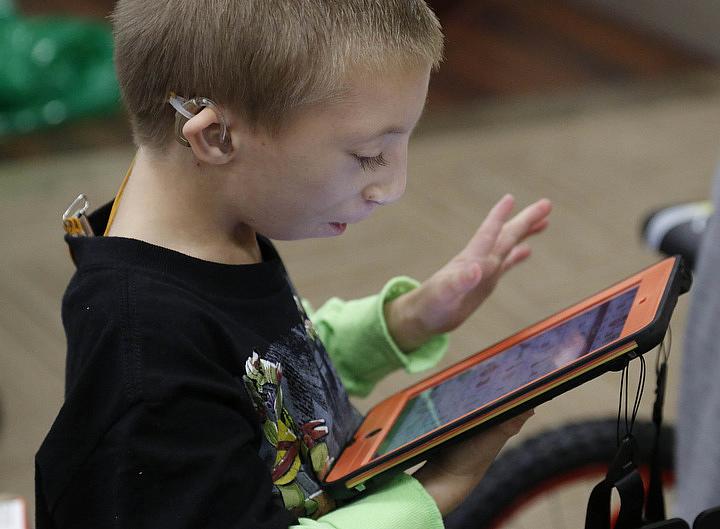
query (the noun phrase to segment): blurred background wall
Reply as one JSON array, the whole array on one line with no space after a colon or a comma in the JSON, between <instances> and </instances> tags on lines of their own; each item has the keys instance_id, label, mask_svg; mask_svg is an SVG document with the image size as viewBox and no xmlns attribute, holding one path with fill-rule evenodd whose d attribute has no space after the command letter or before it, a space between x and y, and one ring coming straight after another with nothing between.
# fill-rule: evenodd
<instances>
[{"instance_id":1,"label":"blurred background wall","mask_svg":"<svg viewBox=\"0 0 720 529\"><path fill-rule=\"evenodd\" d=\"M673 39L695 49L700 50L716 58L720 58L720 42L717 37L717 23L720 18L720 4L712 0L637 0L630 2L624 2L620 0L573 0L576 4L596 9L610 16L626 20L630 23Z\"/></svg>"},{"instance_id":2,"label":"blurred background wall","mask_svg":"<svg viewBox=\"0 0 720 529\"><path fill-rule=\"evenodd\" d=\"M659 259L639 238L639 227L646 213L663 204L706 198L720 143L720 77L713 31L720 26L720 13L714 2L551 0L433 0L447 34L446 62L432 81L429 106L411 146L407 197L337 239L280 244L280 249L300 291L317 306L331 295L350 297L373 293L390 277L404 272L423 280L461 248L496 199L509 190L524 203L546 195L556 203L550 230L534 243L534 257L504 280L491 300L452 339L451 351L441 368ZM110 34L104 18L113 3L107 0L22 0L15 4L12 17L0 18L0 40L21 45L14 56L11 46L0 46L0 117L13 116L0 142L0 255L0 492L20 494L33 506L33 456L63 401L64 340L59 311L62 292L73 270L62 237L60 214L79 192L86 192L95 206L112 198L134 153L130 134L111 81L107 86L108 104L90 95L78 96L107 64L108 51L101 42ZM541 408L522 436L578 418L613 415L617 404L618 378L610 374ZM397 387L418 379L401 373L387 379L370 398L356 402L364 410ZM675 385L687 299L677 311L671 378ZM532 527L558 527L540 515ZM99 37L84 48L80 35ZM675 404L671 393L667 405L671 421ZM52 34L41 33L48 20L54 25ZM650 403L647 395L641 412L647 416ZM582 518L584 505L573 503Z\"/></svg>"}]
</instances>

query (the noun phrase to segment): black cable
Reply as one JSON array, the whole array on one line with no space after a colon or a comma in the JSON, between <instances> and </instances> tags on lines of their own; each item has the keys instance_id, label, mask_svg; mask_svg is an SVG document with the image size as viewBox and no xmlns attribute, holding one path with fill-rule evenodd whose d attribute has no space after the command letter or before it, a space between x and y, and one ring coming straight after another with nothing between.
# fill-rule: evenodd
<instances>
[{"instance_id":1,"label":"black cable","mask_svg":"<svg viewBox=\"0 0 720 529\"><path fill-rule=\"evenodd\" d=\"M656 373L659 374L663 363L667 365L672 347L672 328L668 326L668 330L661 344L660 345L658 354L656 357Z\"/></svg>"},{"instance_id":2,"label":"black cable","mask_svg":"<svg viewBox=\"0 0 720 529\"><path fill-rule=\"evenodd\" d=\"M644 390L647 374L647 366L644 357L639 355L640 363L637 387L631 412L630 413L629 396L630 362L627 362L621 373L620 390L620 396L618 406L618 411L616 431L616 442L619 447L621 440L620 432L623 419L625 426L623 438L632 434L633 428L637 418Z\"/></svg>"},{"instance_id":3,"label":"black cable","mask_svg":"<svg viewBox=\"0 0 720 529\"><path fill-rule=\"evenodd\" d=\"M638 385L636 391L635 401L633 406L633 410L631 418L630 429L629 433L631 433L637 418L638 413L644 391L647 371L646 362L644 356L639 356L640 364L640 371L638 379Z\"/></svg>"},{"instance_id":4,"label":"black cable","mask_svg":"<svg viewBox=\"0 0 720 529\"><path fill-rule=\"evenodd\" d=\"M627 369L627 362L621 371L620 390L620 394L618 404L618 409L616 425L616 444L619 448L621 439L620 433L621 415L623 399L623 394L624 382Z\"/></svg>"},{"instance_id":5,"label":"black cable","mask_svg":"<svg viewBox=\"0 0 720 529\"><path fill-rule=\"evenodd\" d=\"M628 362L626 369L624 391L625 391L624 402L624 410L625 432L625 436L627 436L629 432L628 412L629 402L629 389L630 367L630 363Z\"/></svg>"},{"instance_id":6,"label":"black cable","mask_svg":"<svg viewBox=\"0 0 720 529\"><path fill-rule=\"evenodd\" d=\"M656 359L656 378L655 401L653 405L652 418L654 433L653 443L650 460L650 469L645 510L645 517L647 522L657 522L665 519L666 515L660 459L660 450L664 400L667 381L668 360L671 352L672 340L671 327L668 331L661 344Z\"/></svg>"}]
</instances>

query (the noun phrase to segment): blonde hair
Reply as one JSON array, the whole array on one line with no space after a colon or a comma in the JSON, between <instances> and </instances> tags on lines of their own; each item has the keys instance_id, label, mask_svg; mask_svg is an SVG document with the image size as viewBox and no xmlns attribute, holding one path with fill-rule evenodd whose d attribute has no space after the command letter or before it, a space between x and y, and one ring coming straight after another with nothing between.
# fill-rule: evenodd
<instances>
[{"instance_id":1,"label":"blonde hair","mask_svg":"<svg viewBox=\"0 0 720 529\"><path fill-rule=\"evenodd\" d=\"M291 114L310 105L339 97L347 74L358 68L367 68L371 71L430 64L436 69L442 59L443 37L439 21L423 0L118 0L112 18L114 28L116 69L124 101L130 115L136 143L153 148L162 148L171 136L175 113L166 101L170 90L184 97L206 96L240 114L251 126L277 131Z\"/></svg>"}]
</instances>

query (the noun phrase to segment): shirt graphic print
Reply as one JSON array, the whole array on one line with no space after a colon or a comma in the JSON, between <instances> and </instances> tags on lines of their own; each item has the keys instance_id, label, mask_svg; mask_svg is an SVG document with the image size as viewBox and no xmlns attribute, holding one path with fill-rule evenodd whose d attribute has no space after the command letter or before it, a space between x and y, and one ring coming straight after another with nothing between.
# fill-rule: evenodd
<instances>
[{"instance_id":1,"label":"shirt graphic print","mask_svg":"<svg viewBox=\"0 0 720 529\"><path fill-rule=\"evenodd\" d=\"M334 509L334 501L321 489L320 480L326 476L332 464L361 423L361 416L352 405L328 356L298 298L294 296L300 321L290 331L289 335L260 352L255 350L246 363L243 381L257 413L263 434L260 456L269 465L275 492L282 500L283 504L297 516L317 518Z\"/></svg>"}]
</instances>

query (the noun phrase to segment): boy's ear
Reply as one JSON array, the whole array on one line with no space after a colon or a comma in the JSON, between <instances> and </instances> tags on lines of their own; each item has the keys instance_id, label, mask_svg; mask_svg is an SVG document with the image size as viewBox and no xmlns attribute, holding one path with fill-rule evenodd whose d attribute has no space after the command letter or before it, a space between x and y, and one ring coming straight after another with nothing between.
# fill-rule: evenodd
<instances>
[{"instance_id":1,"label":"boy's ear","mask_svg":"<svg viewBox=\"0 0 720 529\"><path fill-rule=\"evenodd\" d=\"M187 140L196 158L201 161L213 165L222 165L233 160L237 152L233 145L230 130L226 130L224 142L221 137L222 133L221 121L214 108L206 107L186 122L182 129L183 134Z\"/></svg>"}]
</instances>

